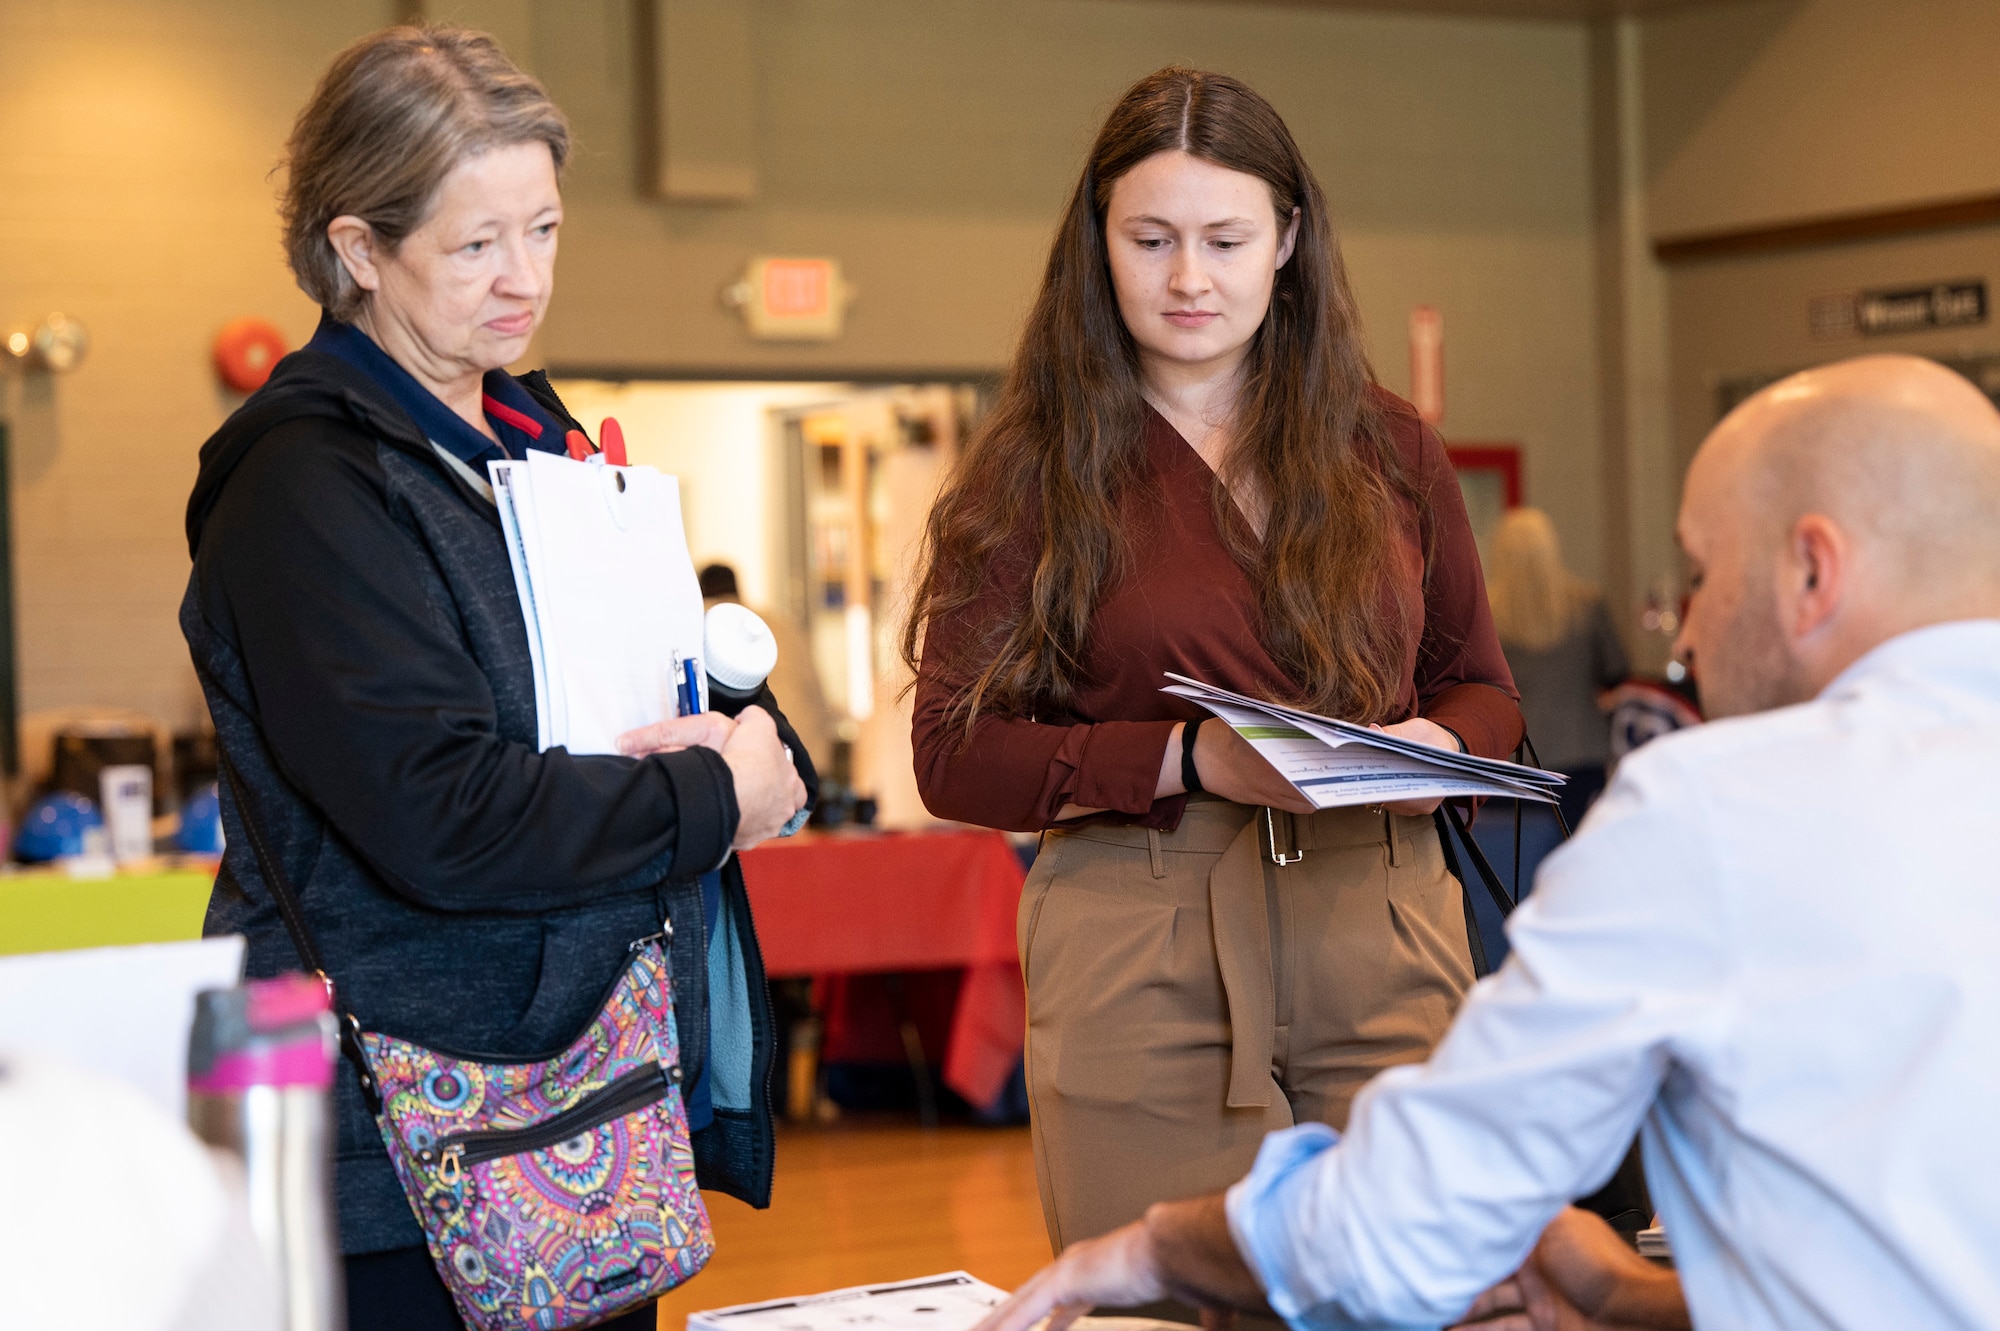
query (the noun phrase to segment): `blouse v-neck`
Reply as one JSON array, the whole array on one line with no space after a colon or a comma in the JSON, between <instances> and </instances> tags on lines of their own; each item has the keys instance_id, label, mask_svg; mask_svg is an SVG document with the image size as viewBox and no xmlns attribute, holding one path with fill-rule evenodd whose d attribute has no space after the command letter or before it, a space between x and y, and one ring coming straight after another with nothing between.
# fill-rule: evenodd
<instances>
[{"instance_id":1,"label":"blouse v-neck","mask_svg":"<svg viewBox=\"0 0 2000 1331\"><path fill-rule=\"evenodd\" d=\"M1118 579L1099 598L1079 657L1074 693L1064 715L1027 718L984 717L965 746L962 726L951 720L950 704L965 681L919 672L914 733L919 781L931 811L943 817L1023 830L1044 828L1065 804L1114 810L1161 828L1176 824L1183 804L1179 797L1155 802L1152 795L1173 724L1208 714L1161 689L1169 670L1253 696L1287 700L1301 692L1266 649L1259 588L1237 557L1218 518L1248 522L1232 497L1226 508L1215 502L1216 473L1164 415L1147 402L1143 423L1146 475L1119 502L1125 548ZM1432 497L1428 530L1412 506L1401 503L1378 583L1386 614L1398 601L1421 610L1404 618L1401 682L1394 720L1419 713L1458 733L1473 753L1504 758L1519 741L1521 723L1510 674L1494 632L1472 535L1444 446L1406 404L1384 393L1383 403L1406 473ZM927 627L926 637L948 660L950 642L983 631L1026 598L1035 560L1028 554L995 563L986 593L971 605Z\"/></svg>"}]
</instances>

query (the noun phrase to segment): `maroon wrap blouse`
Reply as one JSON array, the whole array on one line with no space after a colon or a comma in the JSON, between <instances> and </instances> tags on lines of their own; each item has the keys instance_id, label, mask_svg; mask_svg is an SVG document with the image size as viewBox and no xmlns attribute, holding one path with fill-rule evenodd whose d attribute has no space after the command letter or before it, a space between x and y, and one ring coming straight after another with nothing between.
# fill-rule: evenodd
<instances>
[{"instance_id":1,"label":"maroon wrap blouse","mask_svg":"<svg viewBox=\"0 0 2000 1331\"><path fill-rule=\"evenodd\" d=\"M1229 553L1216 522L1212 470L1169 422L1148 407L1145 430L1151 484L1136 485L1127 500L1128 573L1096 608L1083 653L1072 711L1060 720L981 717L967 744L962 719L945 715L962 682L919 669L913 725L916 776L926 806L939 817L1009 830L1034 831L1049 826L1065 805L1104 809L1149 827L1177 826L1186 797L1153 798L1173 726L1210 715L1184 699L1159 692L1169 670L1254 697L1284 699L1298 692L1262 646L1260 612L1248 574ZM1442 443L1404 401L1378 389L1406 473L1431 502L1428 530L1405 500L1386 575L1422 613L1408 624L1399 717L1422 716L1458 734L1472 754L1509 757L1524 733L1517 694L1492 623L1479 561L1458 485ZM998 568L981 600L926 627L928 642L950 643L1025 596L1026 568ZM1433 553L1426 583L1424 557L1427 544Z\"/></svg>"}]
</instances>

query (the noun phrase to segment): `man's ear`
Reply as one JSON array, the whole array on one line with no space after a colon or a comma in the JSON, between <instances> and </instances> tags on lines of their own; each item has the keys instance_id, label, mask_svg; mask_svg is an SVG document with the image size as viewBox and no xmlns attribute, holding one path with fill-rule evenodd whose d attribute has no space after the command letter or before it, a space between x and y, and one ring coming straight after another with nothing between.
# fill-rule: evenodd
<instances>
[{"instance_id":1,"label":"man's ear","mask_svg":"<svg viewBox=\"0 0 2000 1331\"><path fill-rule=\"evenodd\" d=\"M330 244L351 278L359 288L372 293L380 289L381 279L376 261L377 247L373 227L363 219L350 215L341 215L327 224L327 236Z\"/></svg>"},{"instance_id":2,"label":"man's ear","mask_svg":"<svg viewBox=\"0 0 2000 1331\"><path fill-rule=\"evenodd\" d=\"M1301 223L1302 211L1298 206L1293 207L1289 221L1281 235L1277 253L1276 268L1282 269L1294 253L1298 234Z\"/></svg>"},{"instance_id":3,"label":"man's ear","mask_svg":"<svg viewBox=\"0 0 2000 1331\"><path fill-rule=\"evenodd\" d=\"M1779 574L1780 611L1791 639L1798 642L1814 635L1834 617L1847 590L1852 572L1853 551L1851 539L1832 519L1821 514L1807 514L1798 519L1788 537Z\"/></svg>"}]
</instances>

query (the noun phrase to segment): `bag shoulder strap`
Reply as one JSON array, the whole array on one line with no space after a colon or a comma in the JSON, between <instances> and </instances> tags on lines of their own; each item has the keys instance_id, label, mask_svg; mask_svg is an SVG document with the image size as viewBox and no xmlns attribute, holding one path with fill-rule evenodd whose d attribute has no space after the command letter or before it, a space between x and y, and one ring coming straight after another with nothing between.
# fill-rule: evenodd
<instances>
[{"instance_id":1,"label":"bag shoulder strap","mask_svg":"<svg viewBox=\"0 0 2000 1331\"><path fill-rule=\"evenodd\" d=\"M1492 972L1478 923L1471 892L1456 853L1451 827L1446 823L1442 804L1433 816L1446 869L1460 883L1464 904L1468 949L1473 963L1475 977L1483 978Z\"/></svg>"},{"instance_id":2,"label":"bag shoulder strap","mask_svg":"<svg viewBox=\"0 0 2000 1331\"><path fill-rule=\"evenodd\" d=\"M361 1029L358 1021L344 1005L306 921L302 905L280 861L265 840L245 786L234 765L218 746L218 765L229 786L250 847L297 954L325 986L338 1025L340 1049L357 1072L365 1098L372 1113L381 1113L380 1093L361 1044Z\"/></svg>"},{"instance_id":3,"label":"bag shoulder strap","mask_svg":"<svg viewBox=\"0 0 2000 1331\"><path fill-rule=\"evenodd\" d=\"M1518 903L1505 887L1498 874L1470 832L1469 826L1458 809L1448 800L1439 807L1439 815L1448 821L1473 868L1503 919L1510 915Z\"/></svg>"}]
</instances>

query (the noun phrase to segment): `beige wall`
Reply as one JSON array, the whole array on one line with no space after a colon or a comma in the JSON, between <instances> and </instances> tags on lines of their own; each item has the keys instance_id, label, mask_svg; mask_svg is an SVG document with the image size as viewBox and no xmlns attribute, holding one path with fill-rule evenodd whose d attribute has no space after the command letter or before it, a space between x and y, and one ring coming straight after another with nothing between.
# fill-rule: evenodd
<instances>
[{"instance_id":1,"label":"beige wall","mask_svg":"<svg viewBox=\"0 0 2000 1331\"><path fill-rule=\"evenodd\" d=\"M1656 236L1696 233L2000 191L2000 5L1988 0L1754 0L1673 14L1646 22L1647 132L1652 220Z\"/></svg>"},{"instance_id":2,"label":"beige wall","mask_svg":"<svg viewBox=\"0 0 2000 1331\"><path fill-rule=\"evenodd\" d=\"M1285 114L1332 196L1379 373L1397 391L1407 386L1406 315L1414 303L1438 303L1446 313L1450 438L1523 442L1531 499L1552 509L1580 569L1597 576L1595 343L1585 38L1581 25L1488 22L1324 11L1296 6L1100 0L992 0L912 6L899 0L766 1L753 6L758 85L760 197L747 206L666 205L637 196L635 8L622 0L537 7L532 61L571 115L586 147L570 179L561 293L544 341L554 365L758 374L819 369L957 376L1002 367L1046 256L1047 239L1103 112L1132 79L1169 62L1191 62L1247 78ZM752 253L834 254L862 291L843 339L825 347L755 343L717 297Z\"/></svg>"},{"instance_id":3,"label":"beige wall","mask_svg":"<svg viewBox=\"0 0 2000 1331\"><path fill-rule=\"evenodd\" d=\"M348 0L248 5L214 0L0 0L0 286L0 329L31 325L53 309L84 322L95 340L87 363L62 378L0 372L0 417L10 421L21 703L26 709L85 701L136 706L171 724L192 724L202 712L175 615L188 567L181 517L200 443L230 408L207 361L211 337L223 322L248 313L276 320L295 341L310 334L315 312L291 284L277 246L270 172L295 109L331 51L389 17L389 5Z\"/></svg>"},{"instance_id":4,"label":"beige wall","mask_svg":"<svg viewBox=\"0 0 2000 1331\"><path fill-rule=\"evenodd\" d=\"M1979 0L1756 0L1650 19L1644 27L1648 224L1655 237L1717 231L2000 192L2000 4ZM1825 343L1811 337L1807 311L1812 296L1841 289L1921 287L1936 281L1983 277L2000 291L2000 227L1981 228L1772 253L1676 262L1667 274L1675 478L1717 416L1717 386L1724 379L1793 369L1866 351L1905 350L1935 355L2000 350L1994 324L1901 337Z\"/></svg>"},{"instance_id":5,"label":"beige wall","mask_svg":"<svg viewBox=\"0 0 2000 1331\"><path fill-rule=\"evenodd\" d=\"M1898 352L1945 357L1973 357L2000 353L2000 333L1991 325L1835 341L1815 340L1807 313L1812 298L1823 293L1867 289L1918 289L1938 280L1984 279L1991 295L2000 293L2000 227L1978 228L1765 255L1752 255L1676 265L1670 277L1677 461L1682 469L1720 414L1718 390L1727 380L1786 372L1862 353Z\"/></svg>"},{"instance_id":6,"label":"beige wall","mask_svg":"<svg viewBox=\"0 0 2000 1331\"><path fill-rule=\"evenodd\" d=\"M490 20L548 82L580 132L556 303L540 352L559 367L806 377L826 370L992 372L1004 363L1058 210L1101 113L1132 78L1176 59L1241 74L1271 96L1291 122L1333 196L1379 371L1399 391L1407 379L1404 325L1412 303L1441 304L1447 323L1450 437L1524 442L1531 498L1553 510L1581 570L1597 575L1596 382L1585 40L1579 25L1492 22L1159 0L755 0L760 197L747 207L669 206L640 197L634 0L469 0L430 8ZM200 714L174 615L187 572L180 517L199 444L231 407L208 367L209 340L227 318L261 314L303 341L314 317L279 262L270 173L291 117L335 49L408 7L385 0L296 4L278 0L0 0L0 328L26 324L57 308L89 325L97 344L85 368L65 378L0 378L0 413L12 423L23 705L31 708L81 701L134 704L178 725ZM753 344L716 295L757 252L831 253L862 289L847 336L827 348Z\"/></svg>"}]
</instances>

